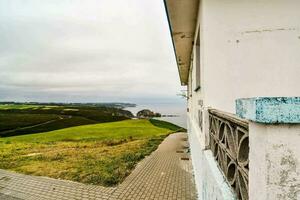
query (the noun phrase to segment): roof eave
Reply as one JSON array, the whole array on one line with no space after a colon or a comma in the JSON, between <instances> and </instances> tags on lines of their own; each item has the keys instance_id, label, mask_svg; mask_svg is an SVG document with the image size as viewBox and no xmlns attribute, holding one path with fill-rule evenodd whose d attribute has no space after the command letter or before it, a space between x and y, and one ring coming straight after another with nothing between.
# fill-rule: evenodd
<instances>
[{"instance_id":1,"label":"roof eave","mask_svg":"<svg viewBox=\"0 0 300 200\"><path fill-rule=\"evenodd\" d=\"M187 1L177 0L164 0L164 3L169 25L170 32L171 36L178 69L181 83L181 85L187 85L188 81L189 70L190 66L192 49L193 47L195 30L197 19L199 3L199 0L191 0Z\"/></svg>"}]
</instances>

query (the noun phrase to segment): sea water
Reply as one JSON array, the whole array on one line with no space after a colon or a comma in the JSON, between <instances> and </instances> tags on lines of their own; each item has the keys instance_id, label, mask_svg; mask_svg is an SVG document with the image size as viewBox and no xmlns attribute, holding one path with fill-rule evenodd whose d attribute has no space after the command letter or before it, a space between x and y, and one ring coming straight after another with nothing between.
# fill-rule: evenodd
<instances>
[{"instance_id":1,"label":"sea water","mask_svg":"<svg viewBox=\"0 0 300 200\"><path fill-rule=\"evenodd\" d=\"M139 110L148 109L154 112L157 112L163 115L172 115L172 117L163 117L157 118L157 119L170 122L184 128L187 128L187 123L186 104L183 102L167 102L169 103L163 102L165 103L155 102L157 103L138 104L134 107L128 107L124 109L131 111L135 116Z\"/></svg>"}]
</instances>

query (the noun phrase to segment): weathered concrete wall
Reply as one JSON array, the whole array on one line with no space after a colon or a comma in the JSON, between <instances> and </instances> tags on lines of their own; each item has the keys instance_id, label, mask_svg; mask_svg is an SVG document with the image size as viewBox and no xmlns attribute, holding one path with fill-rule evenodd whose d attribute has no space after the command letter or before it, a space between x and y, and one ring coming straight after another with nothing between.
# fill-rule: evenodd
<instances>
[{"instance_id":1,"label":"weathered concrete wall","mask_svg":"<svg viewBox=\"0 0 300 200\"><path fill-rule=\"evenodd\" d=\"M188 106L190 111L190 115L193 120L198 121L199 121L198 111L203 107L203 100L202 102L203 97L202 88L201 88L197 91L195 91L196 73L196 63L195 54L189 75L189 85L188 83L189 97ZM195 50L195 45L194 47L194 52Z\"/></svg>"},{"instance_id":2,"label":"weathered concrete wall","mask_svg":"<svg viewBox=\"0 0 300 200\"><path fill-rule=\"evenodd\" d=\"M191 87L188 102L190 120L189 125L190 140L193 160L199 195L200 199L221 199L225 197L221 191L221 185L218 186L213 165L218 166L215 162L204 149L200 150L207 143L205 136L199 128L199 109L210 107L224 111L235 113L235 100L240 98L272 96L278 97L293 96L300 96L299 78L300 70L300 53L300 0L258 0L254 1L242 0L201 0L199 11L198 27L200 27L201 89L195 92ZM265 199L286 199L290 200L299 199L299 167L300 149L299 140L300 132L299 125L253 125L249 128L250 136L250 199L260 200ZM189 78L189 88L193 85L195 77L195 54L194 56ZM215 198L209 195L214 189ZM207 132L205 126L203 132ZM289 136L291 132L293 136Z\"/></svg>"},{"instance_id":3,"label":"weathered concrete wall","mask_svg":"<svg viewBox=\"0 0 300 200\"><path fill-rule=\"evenodd\" d=\"M250 122L249 127L249 142L250 150L249 157L250 161L249 168L250 168L249 175L249 193L250 199L261 200L300 200L300 147L299 143L300 139L300 124L288 125L277 125L259 124L254 122Z\"/></svg>"},{"instance_id":4,"label":"weathered concrete wall","mask_svg":"<svg viewBox=\"0 0 300 200\"><path fill-rule=\"evenodd\" d=\"M217 165L210 150L205 149L204 139L204 135L199 129L196 122L192 118L188 117L188 125L189 141L191 150L191 154L193 165L195 178L198 194L198 200L234 200L235 198L234 194L231 189L229 185L226 183L225 179Z\"/></svg>"},{"instance_id":5,"label":"weathered concrete wall","mask_svg":"<svg viewBox=\"0 0 300 200\"><path fill-rule=\"evenodd\" d=\"M199 200L209 200L213 199L218 200L232 200L236 198L230 187L226 182L224 177L222 173L212 155L211 151L207 149L208 143L208 133L209 125L207 107L204 106L203 102L204 92L205 86L202 85L204 70L203 66L200 68L201 84L201 88L195 92L196 72L196 54L193 55L192 65L189 73L188 92L188 106L189 110L188 117L188 128L189 140L196 184L198 195ZM202 129L201 131L200 124L200 117L202 117ZM200 110L202 112L202 116L198 115ZM196 48L194 45L194 52Z\"/></svg>"},{"instance_id":6,"label":"weathered concrete wall","mask_svg":"<svg viewBox=\"0 0 300 200\"><path fill-rule=\"evenodd\" d=\"M230 187L225 180L220 170L216 164L216 163L211 150L206 150L203 152L202 165L203 170L202 173L203 180L202 187L202 199L205 200L236 200L236 198Z\"/></svg>"},{"instance_id":7,"label":"weathered concrete wall","mask_svg":"<svg viewBox=\"0 0 300 200\"><path fill-rule=\"evenodd\" d=\"M200 143L200 138L199 133L190 118L190 116L188 116L187 125L189 142L190 146L192 160L194 173L196 186L198 194L198 199L201 200L201 191L202 185L201 187L202 174L201 176L202 168L202 161L201 161L203 149L201 144Z\"/></svg>"},{"instance_id":8,"label":"weathered concrete wall","mask_svg":"<svg viewBox=\"0 0 300 200\"><path fill-rule=\"evenodd\" d=\"M300 1L296 0L258 0L254 1L244 0L202 0L200 15L201 59L203 71L202 82L204 99L204 105L229 112L234 113L235 109L235 99L242 98L262 96L300 96L299 78L300 70L299 64L300 60L299 51L300 53Z\"/></svg>"}]
</instances>

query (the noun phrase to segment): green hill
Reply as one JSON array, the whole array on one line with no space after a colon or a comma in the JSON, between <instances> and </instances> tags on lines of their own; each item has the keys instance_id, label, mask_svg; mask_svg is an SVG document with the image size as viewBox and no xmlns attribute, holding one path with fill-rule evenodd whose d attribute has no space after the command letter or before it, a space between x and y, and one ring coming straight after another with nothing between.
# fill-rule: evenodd
<instances>
[{"instance_id":1,"label":"green hill","mask_svg":"<svg viewBox=\"0 0 300 200\"><path fill-rule=\"evenodd\" d=\"M166 127L163 123L156 123L158 126L148 120L124 120L124 121L86 125L62 129L54 131L36 134L0 138L0 168L28 174L46 176L93 184L98 184L106 186L114 185L122 181L130 172L139 160L150 154L168 134L172 133L177 127L168 123Z\"/></svg>"},{"instance_id":2,"label":"green hill","mask_svg":"<svg viewBox=\"0 0 300 200\"><path fill-rule=\"evenodd\" d=\"M131 112L119 108L104 106L91 106L82 104L78 105L67 106L61 105L41 105L19 104L0 104L0 137L5 137L10 136L45 132L75 126L98 123L119 121L129 119L133 116Z\"/></svg>"}]
</instances>

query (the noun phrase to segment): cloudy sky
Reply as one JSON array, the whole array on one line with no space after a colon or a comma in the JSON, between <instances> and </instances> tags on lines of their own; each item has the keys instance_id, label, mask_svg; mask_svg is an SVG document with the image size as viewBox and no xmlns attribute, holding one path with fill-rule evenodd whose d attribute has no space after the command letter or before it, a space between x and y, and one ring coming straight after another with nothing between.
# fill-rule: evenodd
<instances>
[{"instance_id":1,"label":"cloudy sky","mask_svg":"<svg viewBox=\"0 0 300 200\"><path fill-rule=\"evenodd\" d=\"M171 39L169 35L168 25L162 0L70 0L0 0L0 101L33 101L80 102L123 101L131 102L142 101L181 101L177 94L183 89L180 85Z\"/></svg>"}]
</instances>

